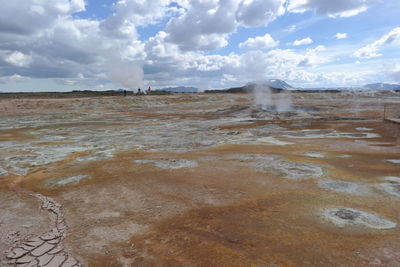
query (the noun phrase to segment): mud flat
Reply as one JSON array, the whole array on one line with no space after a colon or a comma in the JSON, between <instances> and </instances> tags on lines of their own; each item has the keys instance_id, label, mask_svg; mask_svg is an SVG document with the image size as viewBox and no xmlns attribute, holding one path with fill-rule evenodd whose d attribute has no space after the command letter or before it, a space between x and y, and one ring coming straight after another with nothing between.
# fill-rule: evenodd
<instances>
[{"instance_id":1,"label":"mud flat","mask_svg":"<svg viewBox=\"0 0 400 267\"><path fill-rule=\"evenodd\" d=\"M0 266L323 266L400 266L400 260L400 177L400 139L398 125L381 120L384 103L400 104L400 95L392 93L350 96L338 93L304 93L292 94L293 109L282 112L258 109L251 94L182 94L120 97L116 96L58 99L0 99L0 153Z\"/></svg>"}]
</instances>

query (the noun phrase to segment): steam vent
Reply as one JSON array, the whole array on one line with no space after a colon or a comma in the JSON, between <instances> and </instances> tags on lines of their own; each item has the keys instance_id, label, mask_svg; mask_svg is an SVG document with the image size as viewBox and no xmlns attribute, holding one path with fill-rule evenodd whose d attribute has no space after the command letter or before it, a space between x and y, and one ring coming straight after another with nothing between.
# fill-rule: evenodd
<instances>
[{"instance_id":1,"label":"steam vent","mask_svg":"<svg viewBox=\"0 0 400 267\"><path fill-rule=\"evenodd\" d=\"M99 96L56 99L49 98L1 99L0 160L0 234L1 266L322 266L365 266L369 265L399 266L400 260L400 176L399 125L382 120L383 101L400 104L400 95L382 92L373 95L358 93L356 102L346 94L330 92L269 92L218 93L198 93L158 95ZM259 108L259 104L275 109Z\"/></svg>"}]
</instances>

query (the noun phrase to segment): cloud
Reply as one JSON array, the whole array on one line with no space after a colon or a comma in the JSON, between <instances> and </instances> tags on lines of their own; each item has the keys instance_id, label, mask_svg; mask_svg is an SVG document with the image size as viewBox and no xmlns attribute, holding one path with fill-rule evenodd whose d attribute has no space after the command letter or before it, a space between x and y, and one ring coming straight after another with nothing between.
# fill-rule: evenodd
<instances>
[{"instance_id":1,"label":"cloud","mask_svg":"<svg viewBox=\"0 0 400 267\"><path fill-rule=\"evenodd\" d=\"M303 13L307 11L312 10L318 15L327 15L331 17L349 17L357 15L362 12L366 11L370 7L375 4L380 2L380 0L334 0L336 1L328 0L290 0L287 8L289 12L298 13Z\"/></svg>"},{"instance_id":2,"label":"cloud","mask_svg":"<svg viewBox=\"0 0 400 267\"><path fill-rule=\"evenodd\" d=\"M85 10L85 4L83 0L74 0L70 1L66 0L54 0L50 1L38 0L15 0L11 1L3 1L1 4L0 29L0 33L5 33L21 35L32 34L36 33L46 27L50 27L61 17L66 17L73 13L83 11Z\"/></svg>"},{"instance_id":3,"label":"cloud","mask_svg":"<svg viewBox=\"0 0 400 267\"><path fill-rule=\"evenodd\" d=\"M142 67L143 66L145 82L156 86L183 85L205 85L216 88L240 84L249 81L270 78L281 78L297 84L330 83L337 81L353 81L361 79L363 73L327 74L318 72L333 60L333 50L322 46L306 49L276 49L279 42L267 34L250 38L238 46L249 48L240 54L233 52L221 55L215 50L228 45L229 38L241 28L264 26L285 13L286 0L156 0L152 1L138 0L118 0L111 7L112 14L102 19L84 18L76 13L85 10L85 2L81 0L15 0L5 2L0 12L0 67L3 83L36 84L41 84L51 80L52 89L56 84L63 88L108 88L113 86L138 87L143 76ZM158 33L146 40L139 33L148 30L160 29ZM292 45L303 45L312 43L311 37L296 41ZM379 47L395 41L395 33L384 39ZM298 30L301 26L297 29L293 26L286 31Z\"/></svg>"},{"instance_id":4,"label":"cloud","mask_svg":"<svg viewBox=\"0 0 400 267\"><path fill-rule=\"evenodd\" d=\"M347 33L336 33L335 36L335 38L339 40L342 39L346 39L348 37Z\"/></svg>"},{"instance_id":5,"label":"cloud","mask_svg":"<svg viewBox=\"0 0 400 267\"><path fill-rule=\"evenodd\" d=\"M184 2L184 12L179 16L171 18L168 23L165 31L168 35L166 40L177 45L183 50L215 50L227 46L229 36L236 31L238 27L242 26L247 27L264 26L285 12L284 6L285 0L223 0L219 1L213 0L195 0Z\"/></svg>"},{"instance_id":6,"label":"cloud","mask_svg":"<svg viewBox=\"0 0 400 267\"><path fill-rule=\"evenodd\" d=\"M243 25L248 27L265 26L270 22L274 20L279 16L284 14L285 11L284 6L285 0L252 0L248 1L241 1L238 8L236 12L236 18L239 23Z\"/></svg>"},{"instance_id":7,"label":"cloud","mask_svg":"<svg viewBox=\"0 0 400 267\"><path fill-rule=\"evenodd\" d=\"M29 77L25 77L17 74L14 74L10 76L0 77L0 83L15 82L22 82L30 80L30 78Z\"/></svg>"},{"instance_id":8,"label":"cloud","mask_svg":"<svg viewBox=\"0 0 400 267\"><path fill-rule=\"evenodd\" d=\"M24 54L18 51L15 51L6 56L4 60L8 63L18 67L26 67L30 65L31 64L33 60L31 56L29 55Z\"/></svg>"},{"instance_id":9,"label":"cloud","mask_svg":"<svg viewBox=\"0 0 400 267\"><path fill-rule=\"evenodd\" d=\"M309 37L305 37L307 38L304 38L300 40L297 40L297 39L291 44L294 46L308 45L313 43L313 40Z\"/></svg>"},{"instance_id":10,"label":"cloud","mask_svg":"<svg viewBox=\"0 0 400 267\"><path fill-rule=\"evenodd\" d=\"M267 49L272 48L278 46L279 43L280 42L273 39L270 34L268 34L268 33L263 36L258 36L254 38L249 38L244 42L239 44L240 49L241 48L245 47L257 49Z\"/></svg>"},{"instance_id":11,"label":"cloud","mask_svg":"<svg viewBox=\"0 0 400 267\"><path fill-rule=\"evenodd\" d=\"M145 26L157 23L162 18L169 13L173 14L176 9L169 7L171 0L157 0L147 1L127 0L122 1L117 1L113 6L114 14L106 18L100 25L100 29L108 36L116 38L130 38L137 35L136 31L136 27L141 26Z\"/></svg>"},{"instance_id":12,"label":"cloud","mask_svg":"<svg viewBox=\"0 0 400 267\"><path fill-rule=\"evenodd\" d=\"M27 0L21 1L17 0L7 2L0 13L0 64L2 75L9 76L15 74L35 78L75 79L79 73L90 79L105 79L110 58L117 58L121 60L135 62L143 60L146 56L144 50L144 44L140 41L136 29L136 22L143 18L146 23L152 23L165 13L164 1L135 1L131 0L119 1L117 7L123 2L129 5L137 4L139 14L127 15L118 11L101 21L93 19L81 19L74 16L75 13L85 10L85 3L81 0L56 0L52 1L34 0ZM20 15L18 20L12 19L17 23L10 28L3 20L4 16L8 17L8 13ZM124 22L120 24L115 23L114 35L104 28L104 24L113 19ZM155 10L151 11L154 2L158 2L160 11Z\"/></svg>"},{"instance_id":13,"label":"cloud","mask_svg":"<svg viewBox=\"0 0 400 267\"><path fill-rule=\"evenodd\" d=\"M382 56L382 55L379 50L384 46L389 44L396 43L396 44L400 42L400 27L396 27L398 28L395 28L387 34L383 36L379 39L374 42L363 47L356 51L354 54L357 58L364 58L366 59L378 57Z\"/></svg>"}]
</instances>

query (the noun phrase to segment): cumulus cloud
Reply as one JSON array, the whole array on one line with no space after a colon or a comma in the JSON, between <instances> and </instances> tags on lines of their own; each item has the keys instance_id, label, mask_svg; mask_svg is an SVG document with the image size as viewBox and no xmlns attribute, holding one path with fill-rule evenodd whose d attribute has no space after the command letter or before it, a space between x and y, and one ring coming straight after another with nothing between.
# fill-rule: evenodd
<instances>
[{"instance_id":1,"label":"cumulus cloud","mask_svg":"<svg viewBox=\"0 0 400 267\"><path fill-rule=\"evenodd\" d=\"M284 4L287 0L249 0L245 1L241 1L237 10L236 15L237 21L243 25L248 27L252 27L266 25L270 22L274 20L285 12Z\"/></svg>"},{"instance_id":2,"label":"cumulus cloud","mask_svg":"<svg viewBox=\"0 0 400 267\"><path fill-rule=\"evenodd\" d=\"M253 27L264 26L283 14L288 3L283 0L158 0L151 1L139 0L118 0L111 7L112 14L102 19L81 18L75 14L85 10L85 0L14 0L3 3L0 13L0 58L1 82L9 83L22 81L33 84L36 79L46 78L56 84L73 88L84 85L90 88L108 88L110 80L119 86L134 88L141 86L143 77L146 83L158 86L181 85L203 85L220 88L221 84L229 86L248 81L270 78L278 78L305 84L322 81L350 81L351 74L342 74L328 75L317 73L318 67L332 60L327 49L322 46L298 51L291 49L275 49L279 42L268 34L251 38L239 45L248 48L241 54L233 52L227 55L213 54L209 52L227 46L229 37L241 27ZM146 40L140 37L141 29L154 24L162 28L158 33ZM309 37L302 40L296 40L293 45L311 44L313 40ZM390 43L394 37L390 35L382 43ZM294 25L289 31L295 30Z\"/></svg>"},{"instance_id":3,"label":"cumulus cloud","mask_svg":"<svg viewBox=\"0 0 400 267\"><path fill-rule=\"evenodd\" d=\"M383 55L380 53L380 50L383 46L395 43L397 44L400 43L400 27L396 27L391 31L387 34L383 36L379 39L374 42L363 47L356 51L354 54L357 58L363 58L367 59L370 58L379 57Z\"/></svg>"},{"instance_id":4,"label":"cumulus cloud","mask_svg":"<svg viewBox=\"0 0 400 267\"><path fill-rule=\"evenodd\" d=\"M339 33L339 32L335 34L335 38L339 40L342 39L346 39L348 37L347 33Z\"/></svg>"},{"instance_id":5,"label":"cumulus cloud","mask_svg":"<svg viewBox=\"0 0 400 267\"><path fill-rule=\"evenodd\" d=\"M120 38L130 38L137 35L136 30L136 26L144 26L156 23L168 13L173 13L177 9L169 7L171 0L154 0L150 1L138 0L126 0L122 1L117 1L115 5L112 5L115 13L100 23L100 29L105 33L111 37Z\"/></svg>"},{"instance_id":6,"label":"cumulus cloud","mask_svg":"<svg viewBox=\"0 0 400 267\"><path fill-rule=\"evenodd\" d=\"M278 46L279 43L280 42L273 39L270 34L268 34L268 33L263 36L258 36L253 38L249 38L244 42L239 44L240 49L241 48L245 47L257 49L267 49L272 48Z\"/></svg>"},{"instance_id":7,"label":"cumulus cloud","mask_svg":"<svg viewBox=\"0 0 400 267\"><path fill-rule=\"evenodd\" d=\"M167 41L177 44L183 50L213 50L224 47L228 44L228 38L239 26L252 27L266 25L277 17L283 14L285 10L283 6L285 2L284 0L224 0L220 1L212 0L195 0L184 2L184 12L179 16L172 18L168 23L166 29L168 36Z\"/></svg>"},{"instance_id":8,"label":"cumulus cloud","mask_svg":"<svg viewBox=\"0 0 400 267\"><path fill-rule=\"evenodd\" d=\"M29 66L32 62L33 61L31 56L29 55L24 54L18 51L15 51L6 56L4 60L8 63L18 67L25 67Z\"/></svg>"},{"instance_id":9,"label":"cumulus cloud","mask_svg":"<svg viewBox=\"0 0 400 267\"><path fill-rule=\"evenodd\" d=\"M138 40L135 23L139 23L140 18L145 18L146 23L154 23L164 12L164 0L154 1L138 1L132 0L118 1L113 14L101 21L93 19L81 19L74 17L75 13L85 10L85 2L81 0L56 0L52 1L36 0L16 0L5 3L0 13L0 67L3 75L8 76L15 74L35 78L54 78L56 82L75 85L68 81L75 79L80 73L89 79L105 79L110 58L118 58L124 61L136 62L145 59L144 44ZM131 8L132 2L136 3L135 10L140 13L128 16L119 10L123 2ZM104 25L114 20L124 22L121 24L115 23L114 35L107 30ZM151 12L153 2L158 2L161 11ZM7 18L16 23L10 26L3 18ZM10 18L8 14L13 14L14 18ZM148 13L143 11L148 8Z\"/></svg>"},{"instance_id":10,"label":"cumulus cloud","mask_svg":"<svg viewBox=\"0 0 400 267\"><path fill-rule=\"evenodd\" d=\"M309 37L307 37L300 40L298 40L296 39L292 44L293 46L297 46L308 45L313 43L313 40Z\"/></svg>"},{"instance_id":11,"label":"cumulus cloud","mask_svg":"<svg viewBox=\"0 0 400 267\"><path fill-rule=\"evenodd\" d=\"M302 13L307 11L312 10L318 15L327 15L333 17L347 17L354 16L358 14L367 10L368 8L377 3L381 0L334 0L336 1L328 0L290 0L288 4L287 8L289 12L298 13Z\"/></svg>"},{"instance_id":12,"label":"cumulus cloud","mask_svg":"<svg viewBox=\"0 0 400 267\"><path fill-rule=\"evenodd\" d=\"M15 0L11 1L2 1L1 5L0 28L0 33L21 34L32 34L50 26L57 21L58 18L67 16L73 13L83 11L85 10L85 2L82 0L74 0L70 1L66 0L54 0L50 1L42 0Z\"/></svg>"},{"instance_id":13,"label":"cumulus cloud","mask_svg":"<svg viewBox=\"0 0 400 267\"><path fill-rule=\"evenodd\" d=\"M225 0L220 3L216 1L207 1L195 0L190 2L185 12L180 16L172 18L168 23L166 29L168 36L167 40L178 45L182 50L212 50L226 46L228 44L227 37L235 30L236 26L235 15L236 5L235 1Z\"/></svg>"}]
</instances>

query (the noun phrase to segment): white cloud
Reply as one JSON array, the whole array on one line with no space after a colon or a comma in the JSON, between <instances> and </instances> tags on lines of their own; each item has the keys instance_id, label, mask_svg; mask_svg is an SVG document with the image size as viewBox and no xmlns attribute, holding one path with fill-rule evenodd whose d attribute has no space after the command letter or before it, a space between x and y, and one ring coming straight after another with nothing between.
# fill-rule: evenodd
<instances>
[{"instance_id":1,"label":"white cloud","mask_svg":"<svg viewBox=\"0 0 400 267\"><path fill-rule=\"evenodd\" d=\"M278 46L279 43L280 42L273 39L270 34L268 34L268 33L263 36L258 36L253 38L249 38L244 42L239 44L240 49L241 48L246 47L257 49L267 49L272 48Z\"/></svg>"},{"instance_id":2,"label":"white cloud","mask_svg":"<svg viewBox=\"0 0 400 267\"><path fill-rule=\"evenodd\" d=\"M4 60L8 63L18 67L25 67L29 66L32 62L33 60L31 56L29 55L24 54L18 51L15 51L6 56Z\"/></svg>"},{"instance_id":3,"label":"white cloud","mask_svg":"<svg viewBox=\"0 0 400 267\"><path fill-rule=\"evenodd\" d=\"M346 39L348 37L347 33L339 33L339 32L335 34L336 39L340 40L341 39Z\"/></svg>"},{"instance_id":4,"label":"white cloud","mask_svg":"<svg viewBox=\"0 0 400 267\"><path fill-rule=\"evenodd\" d=\"M284 14L285 10L284 5L287 0L245 0L240 2L239 6L236 12L236 17L238 22L243 25L249 27L261 26L266 25L270 22L274 20L279 16Z\"/></svg>"},{"instance_id":5,"label":"white cloud","mask_svg":"<svg viewBox=\"0 0 400 267\"><path fill-rule=\"evenodd\" d=\"M2 74L0 80L4 83L23 81L28 85L40 80L39 84L50 81L61 88L82 88L109 88L111 77L121 86L135 86L141 82L129 75L136 72L139 79L143 76L139 66L143 66L146 81L158 86L169 85L206 85L210 87L237 85L249 81L268 78L281 78L298 84L329 83L361 80L362 73L335 73L331 70L326 74L318 72L334 59L333 50L322 46L296 51L292 49L275 49L279 42L268 34L248 39L239 46L250 48L242 54L232 52L228 55L211 54L210 51L226 46L230 37L241 27L250 27L266 25L285 12L283 0L156 0L152 1L138 0L119 0L112 7L113 14L103 19L82 19L73 14L85 10L85 2L81 0L16 0L4 2L0 14L0 67ZM138 27L146 27L153 24L164 27L159 33L145 41L139 39ZM313 40L309 37L302 40L296 40L293 45L311 44ZM387 43L394 42L393 35L380 42ZM119 68L132 70L123 75L119 72ZM123 84L120 80L126 80L129 84ZM294 25L288 31L296 30Z\"/></svg>"},{"instance_id":6,"label":"white cloud","mask_svg":"<svg viewBox=\"0 0 400 267\"><path fill-rule=\"evenodd\" d=\"M74 0L70 1L66 0L54 0L50 1L42 0L14 0L12 1L2 1L1 5L0 28L0 33L6 33L19 34L23 35L36 33L44 28L50 27L61 17L66 17L73 13L85 10L85 4L83 0Z\"/></svg>"},{"instance_id":7,"label":"white cloud","mask_svg":"<svg viewBox=\"0 0 400 267\"><path fill-rule=\"evenodd\" d=\"M379 50L384 46L392 43L396 43L396 44L400 43L400 27L396 27L398 28L395 28L390 32L374 42L363 47L356 51L354 54L357 58L367 58L365 59L377 57L383 56L382 55Z\"/></svg>"},{"instance_id":8,"label":"white cloud","mask_svg":"<svg viewBox=\"0 0 400 267\"><path fill-rule=\"evenodd\" d=\"M291 44L294 46L308 45L313 43L313 40L309 37L305 37L307 38L304 38L300 40L297 40L297 39Z\"/></svg>"},{"instance_id":9,"label":"white cloud","mask_svg":"<svg viewBox=\"0 0 400 267\"><path fill-rule=\"evenodd\" d=\"M115 13L100 23L100 29L106 34L111 37L118 38L130 38L136 34L136 26L145 26L156 23L168 13L174 13L177 9L168 7L172 0L154 0L150 1L138 0L119 0L113 6Z\"/></svg>"},{"instance_id":10,"label":"white cloud","mask_svg":"<svg viewBox=\"0 0 400 267\"><path fill-rule=\"evenodd\" d=\"M375 4L380 2L380 0L334 0L336 1L328 0L290 0L287 8L289 12L298 13L302 13L310 10L314 10L317 15L327 15L333 17L347 17L354 16L360 13L366 11L370 7Z\"/></svg>"},{"instance_id":11,"label":"white cloud","mask_svg":"<svg viewBox=\"0 0 400 267\"><path fill-rule=\"evenodd\" d=\"M285 12L284 6L285 0L226 0L222 1L210 0L194 0L192 1L184 1L184 11L180 16L171 18L165 30L168 34L167 41L177 44L183 50L213 50L224 47L228 44L228 38L239 26L252 27L266 25Z\"/></svg>"},{"instance_id":12,"label":"white cloud","mask_svg":"<svg viewBox=\"0 0 400 267\"><path fill-rule=\"evenodd\" d=\"M30 78L29 77L25 77L17 74L12 74L14 75L4 77L0 77L0 83L15 82L22 82L30 80Z\"/></svg>"}]
</instances>

